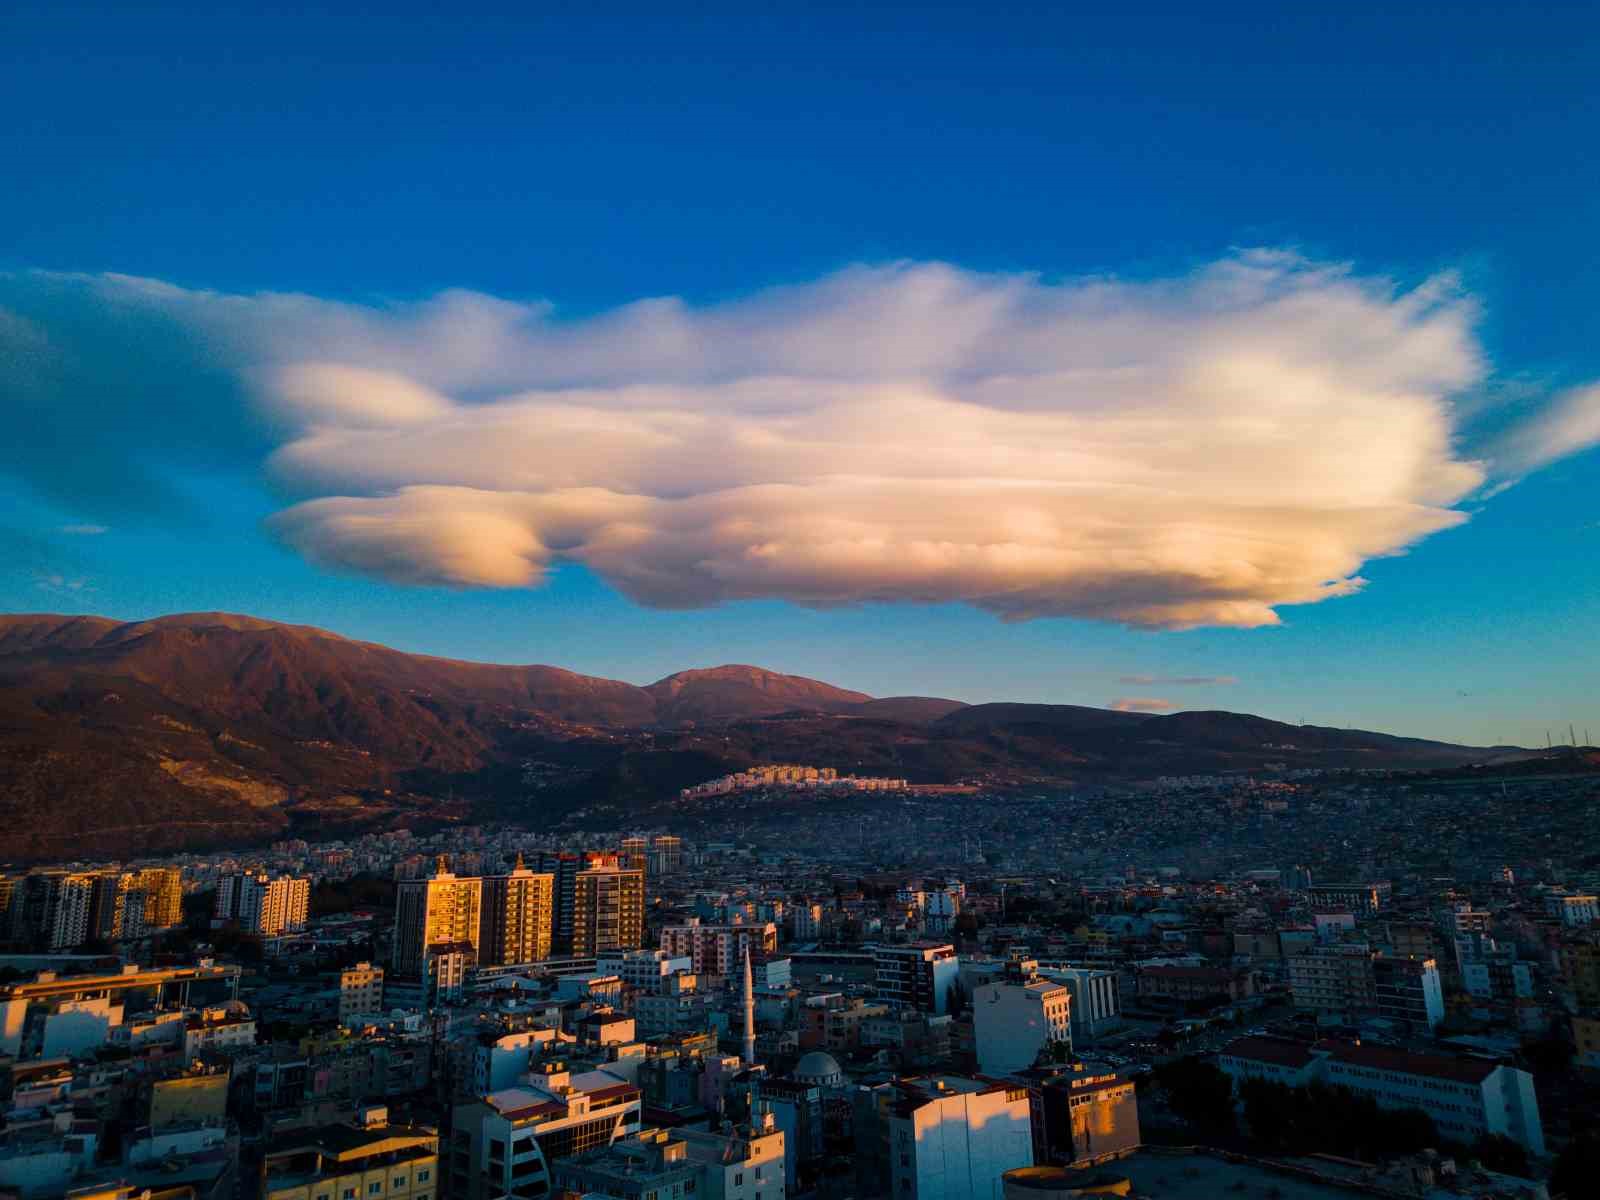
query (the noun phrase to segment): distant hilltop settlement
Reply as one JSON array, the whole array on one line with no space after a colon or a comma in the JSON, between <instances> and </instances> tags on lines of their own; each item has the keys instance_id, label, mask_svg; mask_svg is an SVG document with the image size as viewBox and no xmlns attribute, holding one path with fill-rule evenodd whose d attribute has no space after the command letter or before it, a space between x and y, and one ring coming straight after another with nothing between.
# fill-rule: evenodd
<instances>
[{"instance_id":1,"label":"distant hilltop settlement","mask_svg":"<svg viewBox=\"0 0 1600 1200\"><path fill-rule=\"evenodd\" d=\"M788 764L772 764L755 766L681 790L680 798L686 800L768 788L807 789L834 789L860 792L965 793L978 791L976 787L965 785L912 784L902 778L842 776L833 768Z\"/></svg>"}]
</instances>

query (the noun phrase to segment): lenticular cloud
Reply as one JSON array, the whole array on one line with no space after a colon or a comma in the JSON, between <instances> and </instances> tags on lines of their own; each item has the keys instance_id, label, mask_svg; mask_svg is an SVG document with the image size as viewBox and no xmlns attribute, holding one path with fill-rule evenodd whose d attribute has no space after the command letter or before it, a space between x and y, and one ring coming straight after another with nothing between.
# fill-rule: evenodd
<instances>
[{"instance_id":1,"label":"lenticular cloud","mask_svg":"<svg viewBox=\"0 0 1600 1200\"><path fill-rule=\"evenodd\" d=\"M1065 615L1155 628L1273 625L1277 607L1341 596L1362 587L1361 565L1466 519L1454 506L1484 482L1487 468L1457 446L1452 398L1481 384L1487 369L1473 335L1474 306L1448 277L1411 288L1283 253L1254 251L1173 279L1044 281L1033 276L980 274L932 263L863 268L705 308L657 299L581 320L563 320L547 307L452 291L414 305L366 306L291 295L227 296L112 276L51 282L52 293L79 287L106 313L153 312L247 387L275 478L301 498L272 520L278 535L317 562L410 584L495 587L535 586L552 563L582 562L644 605L685 608L766 596L819 607L864 602L967 602L1010 620ZM1536 463L1552 434L1521 454Z\"/></svg>"},{"instance_id":2,"label":"lenticular cloud","mask_svg":"<svg viewBox=\"0 0 1600 1200\"><path fill-rule=\"evenodd\" d=\"M1450 506L1483 482L1481 467L1454 455L1449 397L1480 379L1470 304L1441 281L1410 291L1284 255L1257 253L1173 281L1044 283L1029 277L977 275L934 264L858 270L707 310L654 302L575 324L553 324L545 314L462 297L425 313L368 315L364 362L299 361L268 377L264 396L299 425L272 460L283 477L321 495L280 514L277 531L315 560L413 583L503 587L533 584L554 560L582 561L641 603L681 608L763 596L822 606L868 601L967 602L1011 619L1065 615L1156 627L1272 625L1276 606L1312 602L1358 589L1360 565L1464 519Z\"/></svg>"}]
</instances>

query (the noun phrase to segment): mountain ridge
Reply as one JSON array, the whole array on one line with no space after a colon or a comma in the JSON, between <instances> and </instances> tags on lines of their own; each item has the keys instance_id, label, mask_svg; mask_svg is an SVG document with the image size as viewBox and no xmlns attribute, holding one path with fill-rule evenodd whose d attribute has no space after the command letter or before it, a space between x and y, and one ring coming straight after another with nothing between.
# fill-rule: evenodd
<instances>
[{"instance_id":1,"label":"mountain ridge","mask_svg":"<svg viewBox=\"0 0 1600 1200\"><path fill-rule=\"evenodd\" d=\"M759 760L802 761L929 782L971 779L1000 788L1258 767L1271 759L1302 765L1452 766L1483 759L1491 750L1369 732L1293 726L1246 714L1221 712L1127 713L1082 706L998 702L974 705L936 697L877 697L810 678L739 663L685 670L642 686L543 664L503 665L412 654L315 628L226 613L177 614L127 623L94 615L0 615L0 856L32 858L247 841L298 830L480 818L542 820L600 799L623 810L664 802L680 787Z\"/></svg>"}]
</instances>

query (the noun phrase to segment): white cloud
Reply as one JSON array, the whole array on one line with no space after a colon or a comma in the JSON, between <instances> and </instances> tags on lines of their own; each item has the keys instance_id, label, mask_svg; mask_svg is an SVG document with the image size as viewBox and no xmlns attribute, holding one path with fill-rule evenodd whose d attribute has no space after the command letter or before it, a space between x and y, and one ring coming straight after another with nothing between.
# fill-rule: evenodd
<instances>
[{"instance_id":1,"label":"white cloud","mask_svg":"<svg viewBox=\"0 0 1600 1200\"><path fill-rule=\"evenodd\" d=\"M1488 370L1472 332L1476 305L1446 276L1411 289L1284 253L1252 251L1171 280L1046 282L1029 275L982 275L935 263L863 267L707 308L654 299L591 318L564 321L548 306L451 291L417 304L366 306L293 295L228 296L121 277L67 280L103 308L157 313L189 335L207 358L244 378L271 434L273 475L304 498L272 521L282 538L319 562L407 583L502 587L536 585L553 562L580 561L644 604L694 607L753 596L824 606L866 601L967 602L1011 619L1062 614L1153 627L1273 625L1277 607L1346 595L1362 587L1361 565L1466 519L1454 506L1486 482L1486 465L1461 447L1453 399L1482 383ZM1578 423L1552 418L1563 432L1531 433L1525 463L1562 452Z\"/></svg>"},{"instance_id":2,"label":"white cloud","mask_svg":"<svg viewBox=\"0 0 1600 1200\"><path fill-rule=\"evenodd\" d=\"M1144 697L1126 697L1114 699L1107 706L1115 711L1137 713L1160 713L1169 711L1177 707L1176 703L1167 699Z\"/></svg>"},{"instance_id":3,"label":"white cloud","mask_svg":"<svg viewBox=\"0 0 1600 1200\"><path fill-rule=\"evenodd\" d=\"M1571 389L1558 395L1532 418L1512 426L1499 437L1491 450L1497 475L1510 482L1549 464L1600 444L1600 384Z\"/></svg>"},{"instance_id":4,"label":"white cloud","mask_svg":"<svg viewBox=\"0 0 1600 1200\"><path fill-rule=\"evenodd\" d=\"M1194 676L1126 675L1119 678L1118 682L1122 684L1144 686L1162 685L1177 686L1219 686L1238 684L1238 678L1230 675Z\"/></svg>"},{"instance_id":5,"label":"white cloud","mask_svg":"<svg viewBox=\"0 0 1600 1200\"><path fill-rule=\"evenodd\" d=\"M105 534L109 532L109 527L101 524L83 523L75 523L61 526L59 532L69 535L80 536L96 536Z\"/></svg>"}]
</instances>

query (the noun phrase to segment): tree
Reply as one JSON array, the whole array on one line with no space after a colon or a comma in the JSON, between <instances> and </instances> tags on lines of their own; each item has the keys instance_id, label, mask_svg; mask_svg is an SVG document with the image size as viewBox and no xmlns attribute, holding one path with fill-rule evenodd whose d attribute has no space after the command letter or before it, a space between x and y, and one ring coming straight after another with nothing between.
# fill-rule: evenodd
<instances>
[{"instance_id":1,"label":"tree","mask_svg":"<svg viewBox=\"0 0 1600 1200\"><path fill-rule=\"evenodd\" d=\"M1589 1129L1574 1137L1556 1158L1549 1182L1549 1189L1553 1200L1586 1200L1594 1194L1594 1183L1600 1176L1600 1130Z\"/></svg>"},{"instance_id":2,"label":"tree","mask_svg":"<svg viewBox=\"0 0 1600 1200\"><path fill-rule=\"evenodd\" d=\"M1503 1134L1491 1133L1479 1138L1470 1151L1472 1157L1478 1160L1486 1170L1521 1176L1527 1176L1529 1169L1528 1155L1524 1147Z\"/></svg>"},{"instance_id":3,"label":"tree","mask_svg":"<svg viewBox=\"0 0 1600 1200\"><path fill-rule=\"evenodd\" d=\"M1197 1058L1182 1058L1159 1068L1158 1079L1167 1092L1172 1110L1178 1116L1201 1128L1213 1133L1231 1132L1235 1125L1235 1116L1232 1079L1214 1064Z\"/></svg>"}]
</instances>

